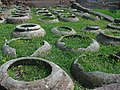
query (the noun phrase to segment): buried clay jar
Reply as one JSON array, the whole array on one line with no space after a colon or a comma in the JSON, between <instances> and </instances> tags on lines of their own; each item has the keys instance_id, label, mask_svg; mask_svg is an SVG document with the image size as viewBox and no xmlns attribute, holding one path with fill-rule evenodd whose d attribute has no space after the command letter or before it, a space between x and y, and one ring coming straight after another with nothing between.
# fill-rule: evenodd
<instances>
[{"instance_id":1,"label":"buried clay jar","mask_svg":"<svg viewBox=\"0 0 120 90\"><path fill-rule=\"evenodd\" d=\"M27 23L25 24L23 24L16 26L15 30L13 32L13 36L16 37L23 37L27 38L40 37L45 37L43 36L47 33L46 32L42 27L41 29L41 26L37 24Z\"/></svg>"},{"instance_id":2,"label":"buried clay jar","mask_svg":"<svg viewBox=\"0 0 120 90\"><path fill-rule=\"evenodd\" d=\"M79 84L87 88L93 89L98 87L102 87L102 86L115 83L118 84L120 83L120 74L116 74L116 72L119 72L119 67L118 65L112 66L112 65L109 61L109 65L108 62L108 58L105 56L98 55L94 53L92 54L88 54L80 55L79 58L76 59L73 63L71 73L72 71L72 76L73 76L75 80L77 80ZM107 72L109 68L110 69L109 72L105 73L106 70ZM115 68L113 69L115 70L111 69L111 67L117 67ZM96 56L98 60L97 62L96 60ZM113 74L111 73L112 71L113 73ZM103 60L105 61L102 61ZM105 63L102 63L103 62ZM101 72L102 71L104 72Z\"/></svg>"},{"instance_id":3,"label":"buried clay jar","mask_svg":"<svg viewBox=\"0 0 120 90\"><path fill-rule=\"evenodd\" d=\"M41 58L29 57L22 57L24 58L19 58L11 60L2 65L0 69L0 85L5 88L7 89L5 90L22 90L20 89L25 90L59 90L57 89L64 90L73 90L74 88L73 82L66 72L64 71L58 66L52 62ZM36 66L37 64L41 64L40 63L46 68L50 71L43 79L39 80L40 79L33 81L28 81L30 82L24 81L19 81L14 79L8 75L8 70L12 68L13 66L26 65L32 65Z\"/></svg>"}]
</instances>

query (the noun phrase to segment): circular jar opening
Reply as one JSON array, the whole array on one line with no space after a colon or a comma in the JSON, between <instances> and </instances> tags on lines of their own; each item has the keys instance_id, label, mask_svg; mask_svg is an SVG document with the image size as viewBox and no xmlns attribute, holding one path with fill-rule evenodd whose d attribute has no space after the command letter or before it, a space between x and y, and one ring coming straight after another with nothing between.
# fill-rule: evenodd
<instances>
[{"instance_id":1,"label":"circular jar opening","mask_svg":"<svg viewBox=\"0 0 120 90\"><path fill-rule=\"evenodd\" d=\"M109 31L105 31L105 34L113 36L117 36L120 37L120 31L116 30L107 30Z\"/></svg>"},{"instance_id":2,"label":"circular jar opening","mask_svg":"<svg viewBox=\"0 0 120 90\"><path fill-rule=\"evenodd\" d=\"M46 13L45 14L50 13L47 11L39 11L36 13L40 14L44 13L42 14Z\"/></svg>"},{"instance_id":3,"label":"circular jar opening","mask_svg":"<svg viewBox=\"0 0 120 90\"><path fill-rule=\"evenodd\" d=\"M87 25L86 30L99 30L99 26L95 25L91 25L93 26L88 26Z\"/></svg>"},{"instance_id":4,"label":"circular jar opening","mask_svg":"<svg viewBox=\"0 0 120 90\"><path fill-rule=\"evenodd\" d=\"M52 14L48 13L43 16L54 16Z\"/></svg>"},{"instance_id":5,"label":"circular jar opening","mask_svg":"<svg viewBox=\"0 0 120 90\"><path fill-rule=\"evenodd\" d=\"M21 27L27 28L30 27L35 27L37 25L28 24L30 25L22 25Z\"/></svg>"},{"instance_id":6,"label":"circular jar opening","mask_svg":"<svg viewBox=\"0 0 120 90\"><path fill-rule=\"evenodd\" d=\"M41 29L40 28L40 26L36 24L30 24L32 23L28 24L24 24L16 26L15 31L21 32L28 31L33 31Z\"/></svg>"},{"instance_id":7,"label":"circular jar opening","mask_svg":"<svg viewBox=\"0 0 120 90\"><path fill-rule=\"evenodd\" d=\"M44 20L52 20L57 18L54 17L44 17L40 19Z\"/></svg>"},{"instance_id":8,"label":"circular jar opening","mask_svg":"<svg viewBox=\"0 0 120 90\"><path fill-rule=\"evenodd\" d=\"M65 32L73 30L71 28L64 26L61 27L58 27L58 30L61 31Z\"/></svg>"},{"instance_id":9,"label":"circular jar opening","mask_svg":"<svg viewBox=\"0 0 120 90\"><path fill-rule=\"evenodd\" d=\"M77 17L73 15L71 15L67 17L71 18L75 18Z\"/></svg>"},{"instance_id":10,"label":"circular jar opening","mask_svg":"<svg viewBox=\"0 0 120 90\"><path fill-rule=\"evenodd\" d=\"M78 35L70 35L72 36L67 36L62 39L62 42L65 42L65 46L67 46L69 48L75 48L73 49L82 48L87 48L90 44L92 41L89 37L86 37Z\"/></svg>"},{"instance_id":11,"label":"circular jar opening","mask_svg":"<svg viewBox=\"0 0 120 90\"><path fill-rule=\"evenodd\" d=\"M24 17L26 15L14 15L11 17Z\"/></svg>"},{"instance_id":12,"label":"circular jar opening","mask_svg":"<svg viewBox=\"0 0 120 90\"><path fill-rule=\"evenodd\" d=\"M19 60L15 62L9 67L7 71L10 77L11 77L16 80L23 81L32 81L45 78L46 77L50 75L52 71L52 67L47 62L37 59L22 59L20 60Z\"/></svg>"},{"instance_id":13,"label":"circular jar opening","mask_svg":"<svg viewBox=\"0 0 120 90\"><path fill-rule=\"evenodd\" d=\"M120 65L116 64L118 63L115 63L113 59L108 57L109 56L105 56L107 55L105 54L99 52L99 53L94 52L88 53L90 52L85 52L85 56L84 56L80 58L79 59L78 63L82 65L84 68L85 72L93 72L97 71L109 73L113 73L117 74L120 73L120 69L119 71Z\"/></svg>"}]
</instances>

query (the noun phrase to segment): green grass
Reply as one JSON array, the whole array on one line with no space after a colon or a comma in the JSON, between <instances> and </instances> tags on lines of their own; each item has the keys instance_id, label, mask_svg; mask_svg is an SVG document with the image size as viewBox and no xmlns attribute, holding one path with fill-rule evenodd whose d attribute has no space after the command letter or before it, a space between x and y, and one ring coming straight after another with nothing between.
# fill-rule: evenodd
<instances>
[{"instance_id":1,"label":"green grass","mask_svg":"<svg viewBox=\"0 0 120 90\"><path fill-rule=\"evenodd\" d=\"M46 20L52 20L56 18L54 17L44 17L41 19Z\"/></svg>"},{"instance_id":2,"label":"green grass","mask_svg":"<svg viewBox=\"0 0 120 90\"><path fill-rule=\"evenodd\" d=\"M119 26L120 26L120 24L114 24L112 25Z\"/></svg>"},{"instance_id":3,"label":"green grass","mask_svg":"<svg viewBox=\"0 0 120 90\"><path fill-rule=\"evenodd\" d=\"M19 57L29 56L33 53L40 47L41 47L43 42L42 38L35 38L31 40L18 40L14 41L9 44L11 47L16 49L17 55ZM32 48L31 49L31 47L32 47ZM22 49L21 50L21 48L22 48Z\"/></svg>"},{"instance_id":4,"label":"green grass","mask_svg":"<svg viewBox=\"0 0 120 90\"><path fill-rule=\"evenodd\" d=\"M120 31L115 30L111 31L112 30L104 32L108 35L115 36L119 36L120 38Z\"/></svg>"},{"instance_id":5,"label":"green grass","mask_svg":"<svg viewBox=\"0 0 120 90\"><path fill-rule=\"evenodd\" d=\"M70 29L63 27L58 27L58 29L59 31L68 32L70 31Z\"/></svg>"},{"instance_id":6,"label":"green grass","mask_svg":"<svg viewBox=\"0 0 120 90\"><path fill-rule=\"evenodd\" d=\"M10 69L8 69L8 74L12 77L17 80L24 81L32 81L45 78L46 77L49 75L50 75L50 70L41 64L42 65L35 66L37 65L28 65L30 66L26 65L23 65L15 66Z\"/></svg>"},{"instance_id":7,"label":"green grass","mask_svg":"<svg viewBox=\"0 0 120 90\"><path fill-rule=\"evenodd\" d=\"M80 37L75 37L71 36L73 37L67 37L62 40L64 42L65 42L66 45L65 46L69 47L67 48L72 48L76 49L81 48L87 48L90 44L91 42L92 44L92 40L90 38Z\"/></svg>"},{"instance_id":8,"label":"green grass","mask_svg":"<svg viewBox=\"0 0 120 90\"><path fill-rule=\"evenodd\" d=\"M114 73L119 74L120 72L119 67L120 69L120 63L115 62L117 63L114 62L116 61L110 58L109 59L109 55L101 53L100 52L99 50L97 54L96 52L90 53L89 52L85 53L85 55L83 57L79 58L79 59L78 63L82 65L84 68L85 72L90 72L88 71L92 72L96 71L100 71L108 73Z\"/></svg>"},{"instance_id":9,"label":"green grass","mask_svg":"<svg viewBox=\"0 0 120 90\"><path fill-rule=\"evenodd\" d=\"M96 15L90 14L90 17L95 18L96 18Z\"/></svg>"},{"instance_id":10,"label":"green grass","mask_svg":"<svg viewBox=\"0 0 120 90\"><path fill-rule=\"evenodd\" d=\"M117 10L116 13L113 13L108 10L100 9L95 9L95 11L101 12L108 15L112 16L114 18L120 18L120 10Z\"/></svg>"},{"instance_id":11,"label":"green grass","mask_svg":"<svg viewBox=\"0 0 120 90\"><path fill-rule=\"evenodd\" d=\"M33 12L32 16L34 17L28 22L33 23L35 23L41 25L41 27L45 29L47 33L44 38L35 38L31 40L27 41L17 41L10 44L11 46L16 48L17 50L17 57L29 56L32 53L39 47L42 40L45 40L49 42L52 46L52 50L50 54L48 56L44 57L42 57L46 59L53 62L58 65L70 75L72 79L72 76L70 72L73 61L80 55L82 54L78 53L80 54L75 54L71 52L62 51L57 48L55 44L56 42L60 37L52 33L51 30L54 27L64 26L68 26L74 29L79 34L85 34L92 38L96 39L96 34L94 34L90 32L86 32L81 29L87 25L99 25L101 29L105 29L105 28L109 22L105 21L106 20L95 21L87 20L80 17L79 16L80 21L78 22L65 22L61 21L58 23L51 24L49 23L45 23L38 21L38 18L41 16L36 16ZM89 57L85 57L90 59L83 63L81 63L85 68L86 71L92 71L99 70L111 73L120 73L119 67L120 69L120 64L116 62L113 63L109 62L109 58L106 58L112 53L117 53L120 48L120 46L115 46L100 44L101 47L99 51L94 53L90 52L89 53ZM0 47L1 49L3 45L5 40L8 39L8 40L13 38L13 36L11 34L14 29L16 25L10 24L0 24ZM0 63L1 65L6 62L14 58L2 54L2 51L0 51ZM107 10L98 10L112 16L115 18L119 18L120 13L118 10L116 14L113 14L111 13ZM81 86L80 86L74 79L75 86L75 90L86 90ZM30 80L32 80L34 79L30 77L25 75L25 79L26 78ZM101 59L97 56L101 54L102 54L102 58ZM38 74L37 73L32 76L37 77ZM75 48L78 44L79 46L79 43L74 43L76 44ZM10 71L11 74L13 74L13 71ZM97 69L96 67L95 65L97 65ZM74 44L73 43L69 42L72 44ZM32 70L31 68L28 69ZM94 58L94 59L92 58L93 56ZM91 65L94 64L94 66ZM74 41L76 42L76 40ZM26 46L25 44L26 42ZM94 55L95 53L95 57ZM23 77L22 79L24 79Z\"/></svg>"}]
</instances>

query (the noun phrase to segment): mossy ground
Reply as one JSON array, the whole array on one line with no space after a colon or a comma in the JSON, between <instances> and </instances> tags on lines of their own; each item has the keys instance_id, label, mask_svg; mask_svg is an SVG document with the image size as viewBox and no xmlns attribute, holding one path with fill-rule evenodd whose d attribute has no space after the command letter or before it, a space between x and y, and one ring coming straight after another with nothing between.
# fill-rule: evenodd
<instances>
[{"instance_id":1,"label":"mossy ground","mask_svg":"<svg viewBox=\"0 0 120 90\"><path fill-rule=\"evenodd\" d=\"M12 43L13 48L14 47L18 50L17 53L18 53L17 57L29 56L31 53L35 51L35 48L39 48L38 47L42 40L45 40L49 42L52 46L52 50L50 54L47 56L42 58L44 58L48 60L53 62L58 65L64 70L72 77L71 72L70 74L71 66L72 64L75 59L80 55L82 54L78 53L80 54L75 54L71 52L66 51L62 51L57 48L55 44L58 39L60 37L52 33L51 30L53 27L60 26L68 26L74 29L79 34L83 34L87 35L92 38L95 39L96 39L96 34L94 34L90 32L86 32L81 29L87 25L96 25L96 24L100 26L100 28L104 30L109 22L108 22L104 20L97 21L93 21L81 18L82 17L79 17L80 21L78 22L65 22L61 21L58 23L51 24L49 23L45 23L38 21L39 16L36 16L33 12L32 15L33 18L30 20L28 21L31 23L35 23L41 25L41 27L45 29L47 33L44 38L36 38L29 42L28 40L27 45L23 46L25 45L21 46L20 43L23 41L18 42L13 45ZM89 60L84 59L85 61L85 63L82 63L87 71L93 71L100 70L111 73L120 73L119 67L120 69L120 63L116 62L112 63L110 62L109 58L107 58L108 55L112 53L117 53L120 48L120 46L115 46L100 44L101 47L99 51L94 53L90 52L89 51L89 55L85 58L89 58ZM8 40L13 38L12 34L11 34L14 29L16 25L10 24L0 24L0 47L1 49L3 45L5 40L8 39ZM9 60L14 59L11 57L7 56L3 54L2 55L2 51L0 51L0 63L1 65ZM120 18L120 10L116 13L114 14L113 12L113 14L107 10L96 10L112 16L115 18ZM83 90L85 89L81 86L74 80L75 85L75 89L73 90ZM100 58L99 59L98 55L102 54L102 57ZM37 77L38 74L34 74L34 77ZM31 77L25 77L29 79L29 81ZM33 46L35 46L34 48L33 50ZM95 57L94 55L95 53ZM33 45L30 45L31 44ZM95 58L92 58L93 57Z\"/></svg>"}]
</instances>

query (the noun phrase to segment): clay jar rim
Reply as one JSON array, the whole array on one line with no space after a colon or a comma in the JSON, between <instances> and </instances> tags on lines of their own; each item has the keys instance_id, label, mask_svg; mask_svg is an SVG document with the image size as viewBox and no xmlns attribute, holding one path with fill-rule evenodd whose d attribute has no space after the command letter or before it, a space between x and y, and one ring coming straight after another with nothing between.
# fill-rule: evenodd
<instances>
[{"instance_id":1,"label":"clay jar rim","mask_svg":"<svg viewBox=\"0 0 120 90\"><path fill-rule=\"evenodd\" d=\"M45 8L36 8L36 11L42 10L46 11L44 10L49 10Z\"/></svg>"},{"instance_id":2,"label":"clay jar rim","mask_svg":"<svg viewBox=\"0 0 120 90\"><path fill-rule=\"evenodd\" d=\"M86 74L88 78L90 78L90 75L89 77L88 73L91 74L91 77L93 73L94 74L94 73L98 71L91 71L93 72L85 71L85 70L82 64L77 61L81 61L79 60L83 57L86 57L86 54L83 54L78 57L73 61L72 70L72 74L74 75L76 71L78 73L79 71L81 75L82 75ZM101 72L104 74L109 75L110 75L115 77L114 75L117 75L120 76L119 72L118 74L110 73L108 73L100 71L97 72ZM94 88L97 86L91 86L93 87L89 86L87 86L82 82L84 81L81 82L85 87L90 88ZM102 87L100 86L105 85L105 83L104 83L101 85L96 87ZM78 82L79 82L79 78L76 78ZM120 80L116 81L115 83L120 83L118 81ZM76 74L74 78L77 76L78 77ZM98 76L97 73L96 76ZM89 79L85 79L88 80L89 80ZM102 78L104 78L103 76ZM75 69L76 69L76 70L75 71ZM99 74L100 74L101 73L99 73ZM85 78L86 78L86 77L85 76ZM98 78L99 80L99 77ZM119 78L119 77L118 76L118 78ZM112 84L112 83L111 82L111 84ZM94 75L93 75L93 76L94 76ZM116 77L117 78L117 76Z\"/></svg>"},{"instance_id":3,"label":"clay jar rim","mask_svg":"<svg viewBox=\"0 0 120 90\"><path fill-rule=\"evenodd\" d=\"M73 29L67 26L59 26L61 27L57 27L56 26L57 30L61 31L59 29L62 28L66 29L66 31L62 31L63 32L67 32L67 30L71 31L73 31Z\"/></svg>"},{"instance_id":4,"label":"clay jar rim","mask_svg":"<svg viewBox=\"0 0 120 90\"><path fill-rule=\"evenodd\" d=\"M11 65L9 65L8 69L7 69L8 72L8 69L11 69L12 68L12 66L18 66L18 65L23 65L24 66L24 65L34 65L35 66L39 65L40 64L41 65L41 64L46 67L45 68L48 68L49 69L49 75L48 75L45 77L44 78L47 78L51 74L52 71L52 66L50 64L44 61L41 60L41 61L39 59L21 59L21 60L17 60L16 62L13 61L13 63L11 63ZM25 81L25 82L31 82L31 81ZM37 80L41 80L41 79L37 79ZM18 80L18 81L22 81L22 80ZM39 60L39 61L37 61L37 60ZM10 75L8 74L8 76ZM23 61L21 62L21 61ZM38 63L38 62L40 62ZM35 60L36 60L36 61ZM29 61L29 62L28 61ZM43 78L42 78L43 79ZM16 80L16 79L15 79Z\"/></svg>"},{"instance_id":5,"label":"clay jar rim","mask_svg":"<svg viewBox=\"0 0 120 90\"><path fill-rule=\"evenodd\" d=\"M48 13L50 12L47 10L40 10L35 13L39 14Z\"/></svg>"},{"instance_id":6,"label":"clay jar rim","mask_svg":"<svg viewBox=\"0 0 120 90\"><path fill-rule=\"evenodd\" d=\"M0 75L1 79L0 81L2 82L0 82L2 86L6 88L11 90L14 89L14 90L23 88L24 89L38 89L40 88L41 90L45 89L43 90L47 89L46 90L54 89L58 88L62 90L64 88L66 88L68 90L73 90L74 88L73 82L72 81L68 74L62 69L59 66L52 62L51 61L40 58L32 57L21 57L23 58L19 58L11 60L3 64L0 68ZM22 59L27 59L28 61L29 64L29 60L28 59L34 59L32 60L36 59L44 61L44 62L49 64L51 66L52 70L51 69L51 74L45 78L38 80L27 82L14 80L14 79L8 76L7 71L10 66L10 65L19 60L21 60ZM64 85L65 82L65 85L68 85L64 87L63 83Z\"/></svg>"},{"instance_id":7,"label":"clay jar rim","mask_svg":"<svg viewBox=\"0 0 120 90\"><path fill-rule=\"evenodd\" d=\"M31 14L27 13L18 13L20 12L13 14L15 15L22 15L29 16Z\"/></svg>"},{"instance_id":8,"label":"clay jar rim","mask_svg":"<svg viewBox=\"0 0 120 90\"><path fill-rule=\"evenodd\" d=\"M17 17L15 18L20 17L25 17L27 15L11 15L11 17Z\"/></svg>"},{"instance_id":9,"label":"clay jar rim","mask_svg":"<svg viewBox=\"0 0 120 90\"><path fill-rule=\"evenodd\" d=\"M55 27L51 29L51 32L57 35L67 35L76 34L76 31L68 26L58 26L60 27ZM60 30L61 28L66 29L64 31Z\"/></svg>"},{"instance_id":10,"label":"clay jar rim","mask_svg":"<svg viewBox=\"0 0 120 90\"><path fill-rule=\"evenodd\" d=\"M27 65L28 64L29 65L30 64L35 64L33 63L34 61L35 60L39 60L40 62L44 62L43 63L48 65L48 68L50 68L49 71L50 69L50 74L46 77L41 79L35 80L35 81L39 81L44 80L50 77L52 73L53 75L57 69L55 68L57 67L53 67L54 65L54 63L53 63L41 58L31 57L21 57L23 58L19 58L11 60L2 65L1 68L2 70L0 72L2 72L4 77L8 78L8 77L12 79L12 81L17 81L11 77L9 76L7 72L8 70L9 69L13 66L11 65L16 65L17 62L19 63L17 65L21 65L21 62L19 61L23 61L22 64L25 63ZM19 81L21 82L28 83L30 83L35 82L33 81ZM32 62L31 62L28 60L32 60ZM26 61L26 62L24 61L25 59ZM29 63L26 63L27 61ZM20 80L17 80L18 81Z\"/></svg>"},{"instance_id":11,"label":"clay jar rim","mask_svg":"<svg viewBox=\"0 0 120 90\"><path fill-rule=\"evenodd\" d=\"M68 14L68 16L65 16L63 13L62 17L67 18L76 18L78 16L74 15Z\"/></svg>"},{"instance_id":12,"label":"clay jar rim","mask_svg":"<svg viewBox=\"0 0 120 90\"><path fill-rule=\"evenodd\" d=\"M91 30L89 31L94 30L99 30L100 29L98 25L90 25L88 26L87 26L83 29L85 30L89 30L87 31Z\"/></svg>"},{"instance_id":13,"label":"clay jar rim","mask_svg":"<svg viewBox=\"0 0 120 90\"><path fill-rule=\"evenodd\" d=\"M55 12L61 13L59 12L64 12L64 10L62 9L56 9Z\"/></svg>"},{"instance_id":14,"label":"clay jar rim","mask_svg":"<svg viewBox=\"0 0 120 90\"><path fill-rule=\"evenodd\" d=\"M43 40L42 42L42 46L39 47L34 53L29 56L33 57L37 57L41 56L40 57L44 56L48 55L46 54L50 52L47 50L51 50L52 47L51 46L47 41ZM4 45L7 45L8 47L13 49L14 50L16 51L14 51L15 55L12 57L18 57L16 56L16 52L17 54L16 49L11 47L9 44L14 41L19 40L32 40L29 38L14 38L16 39L12 39L8 41L6 41ZM37 55L33 54L37 52L41 53L43 54ZM43 50L46 50L47 53L43 52ZM8 50L7 52L9 52ZM8 53L7 55L9 55ZM45 48L46 47L48 48ZM39 50L39 51L38 52L38 50Z\"/></svg>"},{"instance_id":15,"label":"clay jar rim","mask_svg":"<svg viewBox=\"0 0 120 90\"><path fill-rule=\"evenodd\" d=\"M29 31L33 31L38 30L42 27L40 25L31 23L27 23L25 24L21 24L17 26L16 27L14 31L20 32Z\"/></svg>"},{"instance_id":16,"label":"clay jar rim","mask_svg":"<svg viewBox=\"0 0 120 90\"><path fill-rule=\"evenodd\" d=\"M84 35L80 34L73 34L69 35L65 35L61 37L57 40L56 44L59 49L64 50L71 51L75 53L79 52L88 51L94 51L92 52L99 50L100 47L98 42L95 40L91 38L90 37L83 34ZM75 48L71 48L67 47L65 42L61 40L63 40L63 38L72 37L72 36L82 38L86 38L91 40L91 44L90 42L89 45L85 48L80 47L76 49ZM94 45L94 49L92 48Z\"/></svg>"},{"instance_id":17,"label":"clay jar rim","mask_svg":"<svg viewBox=\"0 0 120 90\"><path fill-rule=\"evenodd\" d=\"M116 29L120 30L120 26L118 26L114 25L119 23L109 23L107 26L107 28L115 29L118 30Z\"/></svg>"},{"instance_id":18,"label":"clay jar rim","mask_svg":"<svg viewBox=\"0 0 120 90\"><path fill-rule=\"evenodd\" d=\"M115 38L118 39L116 38L120 39L120 36L114 36L106 33L109 32L119 32L120 34L120 31L114 30L106 30L103 32L101 32L99 33L107 37Z\"/></svg>"}]
</instances>

